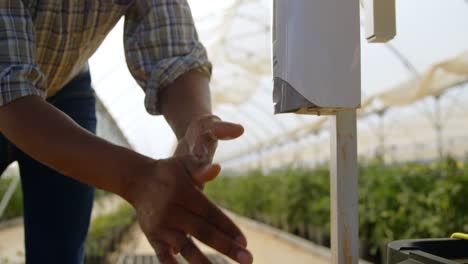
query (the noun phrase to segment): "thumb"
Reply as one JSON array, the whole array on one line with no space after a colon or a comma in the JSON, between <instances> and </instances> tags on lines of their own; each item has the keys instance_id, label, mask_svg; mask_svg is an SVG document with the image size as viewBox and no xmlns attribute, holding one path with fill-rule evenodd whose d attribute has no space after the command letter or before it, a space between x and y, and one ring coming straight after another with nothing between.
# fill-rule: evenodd
<instances>
[{"instance_id":1,"label":"thumb","mask_svg":"<svg viewBox=\"0 0 468 264\"><path fill-rule=\"evenodd\" d=\"M219 174L221 170L221 168L219 164L210 164L195 172L192 176L193 179L196 185L200 186L198 187L203 187L205 183L206 183L215 179Z\"/></svg>"},{"instance_id":2,"label":"thumb","mask_svg":"<svg viewBox=\"0 0 468 264\"><path fill-rule=\"evenodd\" d=\"M222 140L228 140L237 138L241 136L244 132L244 128L242 125L223 121L217 121L212 124L211 130L215 138Z\"/></svg>"}]
</instances>

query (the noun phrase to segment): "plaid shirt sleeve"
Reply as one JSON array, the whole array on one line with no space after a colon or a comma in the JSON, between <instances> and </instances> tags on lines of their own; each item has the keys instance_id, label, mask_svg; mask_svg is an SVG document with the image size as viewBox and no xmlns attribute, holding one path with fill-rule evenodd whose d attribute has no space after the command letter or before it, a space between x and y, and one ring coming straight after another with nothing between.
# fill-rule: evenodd
<instances>
[{"instance_id":1,"label":"plaid shirt sleeve","mask_svg":"<svg viewBox=\"0 0 468 264\"><path fill-rule=\"evenodd\" d=\"M208 60L206 50L200 42L194 24L189 5L186 0L147 0L145 1L135 1L126 14L124 40L127 64L133 76L145 92L145 105L148 112L154 115L160 114L158 98L158 93L167 86L173 82L181 75L191 70L196 69L211 76L211 65Z\"/></svg>"},{"instance_id":2,"label":"plaid shirt sleeve","mask_svg":"<svg viewBox=\"0 0 468 264\"><path fill-rule=\"evenodd\" d=\"M21 97L32 95L45 97L45 78L35 61L34 27L27 8L24 6L23 1L9 0L7 1L0 1L0 106L5 105Z\"/></svg>"}]
</instances>

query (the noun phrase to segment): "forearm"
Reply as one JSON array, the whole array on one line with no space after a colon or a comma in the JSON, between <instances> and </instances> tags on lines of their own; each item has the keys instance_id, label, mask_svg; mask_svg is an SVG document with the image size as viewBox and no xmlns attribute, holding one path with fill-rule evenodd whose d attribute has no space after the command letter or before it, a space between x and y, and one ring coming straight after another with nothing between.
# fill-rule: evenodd
<instances>
[{"instance_id":1,"label":"forearm","mask_svg":"<svg viewBox=\"0 0 468 264\"><path fill-rule=\"evenodd\" d=\"M67 116L37 96L29 96L18 100L0 108L0 130L9 140L26 153L40 162L66 175L93 186L125 196L126 188L131 180L132 175L140 168L152 162L152 160L127 149L114 145L93 135L80 127Z\"/></svg>"},{"instance_id":2,"label":"forearm","mask_svg":"<svg viewBox=\"0 0 468 264\"><path fill-rule=\"evenodd\" d=\"M174 83L164 89L164 91L160 94L161 106L161 111L167 121L175 133L177 138L179 139L183 137L190 123L198 118L212 113L211 105L211 101L208 76L195 70L193 70L178 78Z\"/></svg>"}]
</instances>

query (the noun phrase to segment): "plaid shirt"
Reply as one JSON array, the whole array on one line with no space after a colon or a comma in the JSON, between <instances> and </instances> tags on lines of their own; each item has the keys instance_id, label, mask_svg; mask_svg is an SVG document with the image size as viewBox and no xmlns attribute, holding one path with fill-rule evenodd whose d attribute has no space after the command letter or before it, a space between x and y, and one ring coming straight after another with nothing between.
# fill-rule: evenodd
<instances>
[{"instance_id":1,"label":"plaid shirt","mask_svg":"<svg viewBox=\"0 0 468 264\"><path fill-rule=\"evenodd\" d=\"M186 72L193 69L200 69L210 75L211 67L204 48L199 41L188 4L185 0L21 0L1 0L0 5L0 107L22 97L31 95L52 96L85 67L89 58L101 44L105 37L123 15L125 18L124 41L126 60L131 73L146 94L145 105L150 114L159 114L158 99L158 92Z\"/></svg>"}]
</instances>

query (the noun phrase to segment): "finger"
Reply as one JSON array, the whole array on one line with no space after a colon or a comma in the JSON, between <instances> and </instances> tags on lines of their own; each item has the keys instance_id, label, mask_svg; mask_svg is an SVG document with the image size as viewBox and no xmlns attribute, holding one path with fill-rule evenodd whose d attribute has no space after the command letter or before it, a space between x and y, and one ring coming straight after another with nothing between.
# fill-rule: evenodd
<instances>
[{"instance_id":1,"label":"finger","mask_svg":"<svg viewBox=\"0 0 468 264\"><path fill-rule=\"evenodd\" d=\"M183 197L179 205L189 210L195 214L205 219L209 222L219 230L238 242L241 245L245 247L247 246L247 241L245 237L241 231L228 216L227 216L214 204L199 190L194 188L192 189L188 189L184 192Z\"/></svg>"},{"instance_id":2,"label":"finger","mask_svg":"<svg viewBox=\"0 0 468 264\"><path fill-rule=\"evenodd\" d=\"M229 236L237 241L243 246L247 246L247 240L240 230L232 221L229 217L228 217L215 205L200 191L200 189L187 187L185 191L180 193L180 199L174 201L175 203L187 208L188 209L206 219ZM208 179L216 177L219 173L220 167L216 164L214 165L208 165L208 168L213 167L217 169L206 169L197 176L197 179ZM178 159L177 161L181 163L188 175L190 174L185 163L188 159Z\"/></svg>"},{"instance_id":3,"label":"finger","mask_svg":"<svg viewBox=\"0 0 468 264\"><path fill-rule=\"evenodd\" d=\"M233 123L221 121L216 121L212 123L211 127L211 131L216 138L220 140L228 140L233 139L239 137L244 133L244 129L241 125Z\"/></svg>"},{"instance_id":4,"label":"finger","mask_svg":"<svg viewBox=\"0 0 468 264\"><path fill-rule=\"evenodd\" d=\"M153 247L160 262L160 263L165 264L178 264L178 263L175 258L173 252L173 250L167 243L159 241L152 242L150 241Z\"/></svg>"},{"instance_id":5,"label":"finger","mask_svg":"<svg viewBox=\"0 0 468 264\"><path fill-rule=\"evenodd\" d=\"M208 259L195 244L191 238L187 237L187 235L182 232L174 230L168 229L162 232L163 238L173 247L178 250L181 254L189 263L194 264L209 264L211 263Z\"/></svg>"},{"instance_id":6,"label":"finger","mask_svg":"<svg viewBox=\"0 0 468 264\"><path fill-rule=\"evenodd\" d=\"M180 156L178 157L182 164L185 170L188 175L192 175L199 171L203 170L203 166L204 166L201 161L201 160L196 157L192 155L183 155L185 156Z\"/></svg>"},{"instance_id":7,"label":"finger","mask_svg":"<svg viewBox=\"0 0 468 264\"><path fill-rule=\"evenodd\" d=\"M215 135L211 131L207 131L196 138L192 151L193 154L197 157L199 161L205 165L211 162L212 159L215 153L215 152L217 145L217 139Z\"/></svg>"},{"instance_id":8,"label":"finger","mask_svg":"<svg viewBox=\"0 0 468 264\"><path fill-rule=\"evenodd\" d=\"M187 196L179 205L187 209L205 219L222 232L229 236L231 238L235 240L241 245L245 247L247 246L247 241L245 237L239 228L233 223L231 219L227 216L203 194L198 190L186 191ZM197 193L191 194L192 191Z\"/></svg>"},{"instance_id":9,"label":"finger","mask_svg":"<svg viewBox=\"0 0 468 264\"><path fill-rule=\"evenodd\" d=\"M203 187L204 184L215 179L219 174L221 170L221 168L219 164L213 164L207 166L195 173L192 177L195 182L199 187Z\"/></svg>"},{"instance_id":10,"label":"finger","mask_svg":"<svg viewBox=\"0 0 468 264\"><path fill-rule=\"evenodd\" d=\"M234 139L242 135L244 131L243 127L237 124L227 122L219 121L214 121L210 126L205 132L201 134L196 137L194 145L192 147L192 152L200 161L204 165L211 163L217 147L217 140L227 140Z\"/></svg>"},{"instance_id":11,"label":"finger","mask_svg":"<svg viewBox=\"0 0 468 264\"><path fill-rule=\"evenodd\" d=\"M178 157L179 164L183 167L187 175L191 175L192 180L200 189L207 182L212 180L216 178L220 173L221 169L219 164L212 164L206 165L200 169L201 165L197 159L190 155L186 155L188 156Z\"/></svg>"},{"instance_id":12,"label":"finger","mask_svg":"<svg viewBox=\"0 0 468 264\"><path fill-rule=\"evenodd\" d=\"M181 207L174 209L171 215L176 219L182 219L184 220L172 224L178 225L177 228L181 228L183 231L192 235L202 242L230 258L243 264L248 264L252 263L252 255L243 247L233 239L220 231L210 223L201 217Z\"/></svg>"}]
</instances>

